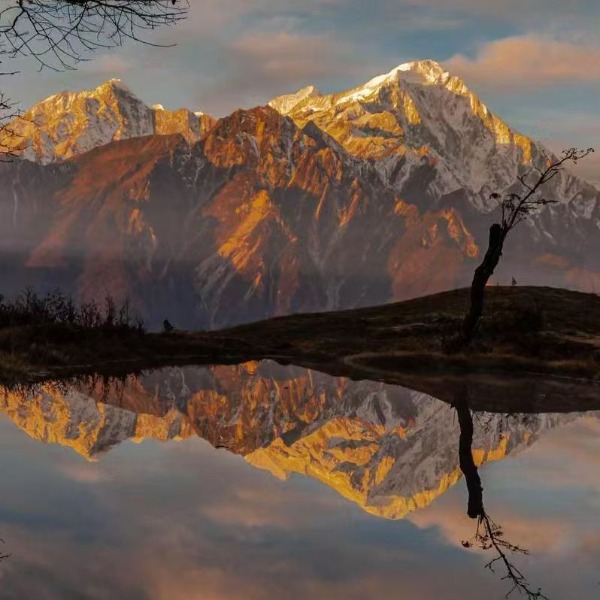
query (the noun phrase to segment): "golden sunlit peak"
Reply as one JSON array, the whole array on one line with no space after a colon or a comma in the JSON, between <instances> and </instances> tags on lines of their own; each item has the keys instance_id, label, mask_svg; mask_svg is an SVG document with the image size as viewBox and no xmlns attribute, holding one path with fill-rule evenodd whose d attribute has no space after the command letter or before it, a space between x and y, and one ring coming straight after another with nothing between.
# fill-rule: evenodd
<instances>
[{"instance_id":1,"label":"golden sunlit peak","mask_svg":"<svg viewBox=\"0 0 600 600\"><path fill-rule=\"evenodd\" d=\"M364 84L369 87L380 85L392 79L397 79L402 74L406 74L415 73L423 77L428 83L446 83L451 76L440 64L435 61L430 59L407 62L402 64L387 73L376 77Z\"/></svg>"},{"instance_id":2,"label":"golden sunlit peak","mask_svg":"<svg viewBox=\"0 0 600 600\"><path fill-rule=\"evenodd\" d=\"M396 68L395 71L404 71L402 72L410 71L427 72L441 76L446 75L447 71L436 61L431 59L426 59L422 60L419 60L403 63Z\"/></svg>"},{"instance_id":3,"label":"golden sunlit peak","mask_svg":"<svg viewBox=\"0 0 600 600\"><path fill-rule=\"evenodd\" d=\"M129 93L132 93L129 87L119 78L111 78L106 82L98 88L103 88L107 87L116 88Z\"/></svg>"}]
</instances>

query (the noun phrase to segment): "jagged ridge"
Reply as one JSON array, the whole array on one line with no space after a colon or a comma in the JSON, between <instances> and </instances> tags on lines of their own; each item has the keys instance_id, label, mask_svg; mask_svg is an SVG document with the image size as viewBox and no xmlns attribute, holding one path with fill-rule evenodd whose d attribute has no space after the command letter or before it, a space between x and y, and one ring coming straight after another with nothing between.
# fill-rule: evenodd
<instances>
[{"instance_id":1,"label":"jagged ridge","mask_svg":"<svg viewBox=\"0 0 600 600\"><path fill-rule=\"evenodd\" d=\"M159 105L148 107L119 79L112 79L93 90L80 92L63 92L47 98L7 125L4 134L0 134L0 147L29 160L46 164L71 158L113 141L151 135L164 135L180 133L191 142L197 141L214 123L214 119L200 112L196 113L183 109L172 112Z\"/></svg>"},{"instance_id":2,"label":"jagged ridge","mask_svg":"<svg viewBox=\"0 0 600 600\"><path fill-rule=\"evenodd\" d=\"M59 164L40 167L25 161L0 166L0 209L6 291L18 290L24 283L62 286L79 297L130 296L151 323L160 323L167 314L182 326L219 326L293 312L345 308L405 299L467 284L486 240L491 217L488 192L505 188L531 167L543 165L544 149L504 124L458 79L430 60L401 66L354 89L324 97L311 87L271 102L273 107L239 111L208 128L200 138L153 136L109 143ZM497 275L500 281L570 287L588 291L600 290L600 203L595 189L567 173L555 178L547 194L562 201L548 207L512 236ZM150 128L149 111L154 110L153 123L178 121L161 131L187 129L169 112L138 106L137 134ZM120 85L108 82L106 107L131 94ZM116 124L107 117L111 134L130 123L125 119ZM67 135L69 152L76 151L78 138ZM75 103L91 101L85 93L69 100ZM186 123L192 113L182 113Z\"/></svg>"}]
</instances>

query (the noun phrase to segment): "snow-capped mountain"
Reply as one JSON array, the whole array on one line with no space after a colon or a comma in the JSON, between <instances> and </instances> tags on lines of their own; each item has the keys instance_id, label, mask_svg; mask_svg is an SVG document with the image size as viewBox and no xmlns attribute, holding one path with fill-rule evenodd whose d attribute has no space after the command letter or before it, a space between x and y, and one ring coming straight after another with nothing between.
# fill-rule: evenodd
<instances>
[{"instance_id":1,"label":"snow-capped mountain","mask_svg":"<svg viewBox=\"0 0 600 600\"><path fill-rule=\"evenodd\" d=\"M6 129L10 133L0 138L0 148L6 146L18 155L29 160L45 164L70 158L113 141L151 135L182 134L191 142L197 141L214 122L212 118L200 112L194 113L185 109L173 112L164 109L161 105L147 106L119 79L112 79L93 90L80 92L63 92L47 98L8 125Z\"/></svg>"},{"instance_id":2,"label":"snow-capped mountain","mask_svg":"<svg viewBox=\"0 0 600 600\"><path fill-rule=\"evenodd\" d=\"M302 129L269 107L238 112L218 122L199 143L191 147L179 136L154 136L113 143L61 164L44 167L25 161L0 166L2 220L0 226L5 246L20 249L21 261L11 260L15 275L6 270L5 289L14 281L13 290L59 273L69 283L66 290L89 300L109 294L118 299L132 298L154 322L162 322L166 313L183 326L216 326L292 312L380 303L395 296L408 296L453 286L454 279L479 252L458 211L451 208L422 213L384 185L373 166L350 155L313 124ZM40 189L51 199L40 202Z\"/></svg>"},{"instance_id":3,"label":"snow-capped mountain","mask_svg":"<svg viewBox=\"0 0 600 600\"><path fill-rule=\"evenodd\" d=\"M87 153L79 153L79 128L64 129L66 99L60 100L54 121L52 110L31 109L47 116L48 124L35 130L39 139L60 135L73 158L44 165L57 151L0 165L0 255L5 293L14 293L25 285L61 287L81 298L130 297L152 325L168 316L182 327L216 327L293 312L348 308L410 298L468 284L473 270L486 247L489 227L495 218L489 192L510 189L520 175L545 164L545 148L504 124L458 79L430 60L403 65L354 89L323 96L313 86L271 101L271 106L238 111L207 128L197 142L193 135L144 135L152 126L154 133L185 132L191 113L177 114L136 104L121 84L107 83L103 105L119 108L93 112L81 134L88 147L90 131L107 130L106 141L126 130L136 137L100 144ZM498 282L561 286L589 291L600 290L600 194L591 186L566 172L549 183L545 195L558 200L512 233L495 278ZM77 106L96 105L84 95L75 94ZM119 98L127 98L129 109L120 108Z\"/></svg>"},{"instance_id":4,"label":"snow-capped mountain","mask_svg":"<svg viewBox=\"0 0 600 600\"><path fill-rule=\"evenodd\" d=\"M419 190L421 202L428 205L440 203L441 199L457 190L466 190L477 209L487 211L496 207L489 197L491 192L506 189L515 183L517 176L543 164L548 154L547 150L531 139L515 131L490 111L462 80L446 71L437 62L426 60L403 64L386 74L378 76L358 87L336 94L320 95L314 87L305 88L294 94L273 99L269 104L283 114L289 115L300 126L312 121L328 133L354 156L374 161L384 180L401 193L405 190L405 183L413 171L420 170L425 175L427 165L431 167L426 183ZM572 177L565 172L555 190L558 199L568 202L581 194L580 203L595 205L597 191L590 185L573 185Z\"/></svg>"},{"instance_id":5,"label":"snow-capped mountain","mask_svg":"<svg viewBox=\"0 0 600 600\"><path fill-rule=\"evenodd\" d=\"M173 368L103 386L99 384L69 386L48 384L28 392L0 394L0 410L31 436L44 442L64 445L93 460L116 445L130 439L138 441L148 438L166 441L200 436L215 446L243 456L251 464L284 479L294 472L315 478L374 515L397 520L427 505L461 479L458 454L459 425L451 406L410 389L369 381L356 382L297 367L284 367L269 361L232 366ZM472 448L477 465L511 456L534 443L547 430L567 424L580 414L511 416L479 414Z\"/></svg>"}]
</instances>

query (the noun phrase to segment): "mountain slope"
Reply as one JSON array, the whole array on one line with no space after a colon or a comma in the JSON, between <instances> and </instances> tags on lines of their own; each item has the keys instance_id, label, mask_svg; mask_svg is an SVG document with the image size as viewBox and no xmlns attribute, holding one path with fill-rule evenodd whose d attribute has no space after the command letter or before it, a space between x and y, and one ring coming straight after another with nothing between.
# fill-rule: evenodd
<instances>
[{"instance_id":1,"label":"mountain slope","mask_svg":"<svg viewBox=\"0 0 600 600\"><path fill-rule=\"evenodd\" d=\"M463 83L429 60L401 66L354 89L325 97L312 87L271 101L271 106L236 112L193 136L189 131L190 113L174 113L142 105L120 84L110 82L93 93L61 96L47 102L83 107L82 127L65 128L64 111L29 136L50 142L29 146L38 163L23 159L0 165L0 260L4 269L4 293L14 293L27 284L45 287L61 286L80 298L129 297L153 326L168 316L181 327L218 327L294 312L349 308L405 299L466 285L487 243L488 229L495 217L490 191L509 189L519 176L545 163L544 149L495 117ZM600 290L600 202L597 190L566 172L553 180L545 192L560 203L548 206L510 236L496 276L497 281L573 288L588 291ZM69 160L41 165L64 154L74 154ZM180 135L157 135L176 130Z\"/></svg>"},{"instance_id":2,"label":"mountain slope","mask_svg":"<svg viewBox=\"0 0 600 600\"><path fill-rule=\"evenodd\" d=\"M23 262L18 284L38 273L60 273L79 298L99 298L109 293L118 299L132 297L147 315L161 321L166 310L187 325L217 326L299 311L373 304L386 299L450 286L467 261L477 256L478 249L456 210L450 208L421 214L384 185L374 168L350 156L312 124L302 129L269 107L237 112L216 124L193 148L180 136L153 136L112 143L60 165L41 167L25 161L0 166L0 176L5 192L0 192L0 205L7 218L0 225L7 247L20 246ZM49 195L42 200L38 197L41 184ZM443 268L438 264L441 256L447 261Z\"/></svg>"},{"instance_id":3,"label":"mountain slope","mask_svg":"<svg viewBox=\"0 0 600 600\"><path fill-rule=\"evenodd\" d=\"M196 141L214 124L214 119L202 113L193 113L185 109L174 112L168 111L159 105L148 107L120 80L112 79L91 91L77 92L63 92L47 98L7 125L7 133L0 135L0 148L5 148L26 159L44 164L67 159L113 141L151 135L165 135L179 133L191 142Z\"/></svg>"},{"instance_id":4,"label":"mountain slope","mask_svg":"<svg viewBox=\"0 0 600 600\"><path fill-rule=\"evenodd\" d=\"M385 183L422 210L450 207L458 209L468 223L471 232L483 245L490 220L484 220L481 215L495 211L497 205L489 199L492 191L517 190L517 178L544 166L549 152L540 144L513 130L490 111L463 81L447 72L435 61L417 61L405 64L358 87L341 93L322 96L313 89L271 101L271 105L292 118L300 127L311 121L328 133L354 156L373 162ZM520 279L592 290L600 287L599 264L600 195L596 189L565 171L545 187L544 194L559 201L531 219L508 245L506 258L513 263L508 269L502 263L498 278L506 281L515 275ZM532 273L539 268L542 278L531 280ZM521 256L533 256L532 263L522 260Z\"/></svg>"},{"instance_id":5,"label":"mountain slope","mask_svg":"<svg viewBox=\"0 0 600 600\"><path fill-rule=\"evenodd\" d=\"M356 88L339 93L323 96L310 87L296 94L272 100L269 104L301 125L313 121L355 156L375 161L386 182L401 192L411 172L426 165L434 168L421 191L423 201L438 202L443 196L463 187L473 197L472 201L479 209L488 210L493 207L489 199L489 192L505 189L514 183L523 170L540 165L547 151L538 143L515 131L490 111L463 81L447 72L435 61L425 60L404 64ZM565 176L557 190L561 199L565 198L565 190L572 178ZM580 183L586 195L595 198L594 188Z\"/></svg>"}]
</instances>

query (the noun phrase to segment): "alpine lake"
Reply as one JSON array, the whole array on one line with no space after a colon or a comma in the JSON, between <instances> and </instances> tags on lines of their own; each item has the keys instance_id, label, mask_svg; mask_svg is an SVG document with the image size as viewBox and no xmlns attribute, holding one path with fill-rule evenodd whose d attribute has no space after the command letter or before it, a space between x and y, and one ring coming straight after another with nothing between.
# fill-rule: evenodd
<instances>
[{"instance_id":1,"label":"alpine lake","mask_svg":"<svg viewBox=\"0 0 600 600\"><path fill-rule=\"evenodd\" d=\"M0 389L1 492L0 497L0 597L9 600L231 600L312 599L335 600L469 600L514 598L571 600L600 597L600 401L600 390L588 384L563 388L549 400L548 380L507 387L502 401L503 380L465 384L440 400L422 391L379 381L354 381L301 367L264 361L225 366L173 367L122 378L86 377ZM527 407L527 412L514 412L514 405Z\"/></svg>"}]
</instances>

